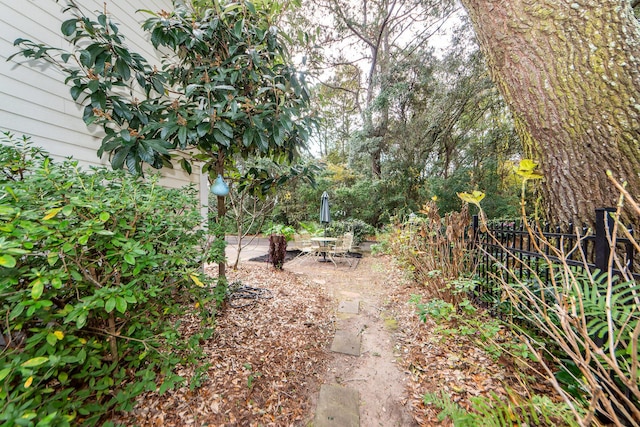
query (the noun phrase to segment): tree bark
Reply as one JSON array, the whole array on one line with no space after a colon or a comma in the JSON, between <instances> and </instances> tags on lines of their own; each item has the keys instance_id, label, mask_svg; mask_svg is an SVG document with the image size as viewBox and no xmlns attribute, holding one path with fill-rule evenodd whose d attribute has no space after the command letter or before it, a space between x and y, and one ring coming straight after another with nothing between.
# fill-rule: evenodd
<instances>
[{"instance_id":1,"label":"tree bark","mask_svg":"<svg viewBox=\"0 0 640 427\"><path fill-rule=\"evenodd\" d=\"M282 270L285 261L287 244L286 239L284 235L270 235L269 240L269 250L268 252L269 260L276 269Z\"/></svg>"},{"instance_id":2,"label":"tree bark","mask_svg":"<svg viewBox=\"0 0 640 427\"><path fill-rule=\"evenodd\" d=\"M526 148L526 155L540 161L540 171L545 177L541 185L544 207L549 219L555 222L593 223L595 207L616 206L618 196L606 178L606 171L610 169L616 179L628 181L629 192L636 197L640 190L640 27L628 2L617 0L513 0L509 1L475 0L461 0L470 16L493 77L513 114L518 132Z\"/></svg>"}]
</instances>

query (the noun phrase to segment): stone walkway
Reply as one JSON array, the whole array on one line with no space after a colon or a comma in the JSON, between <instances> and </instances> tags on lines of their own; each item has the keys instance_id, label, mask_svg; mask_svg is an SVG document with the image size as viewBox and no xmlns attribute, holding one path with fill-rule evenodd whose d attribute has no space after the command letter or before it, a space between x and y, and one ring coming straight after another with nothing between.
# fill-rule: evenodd
<instances>
[{"instance_id":1,"label":"stone walkway","mask_svg":"<svg viewBox=\"0 0 640 427\"><path fill-rule=\"evenodd\" d=\"M285 263L284 269L306 276L314 283L325 290L328 296L334 300L336 308L335 319L335 334L329 350L334 355L316 400L316 410L313 423L313 427L394 427L417 426L406 405L405 384L406 377L397 364L400 355L393 336L396 326L393 316L385 310L385 300L388 296L387 274L385 264L368 254L349 267L342 259L336 268L332 263L322 263L312 259ZM244 250L240 259L244 261L267 252L268 248L264 241L257 240ZM227 255L231 261L235 255L233 247L227 246Z\"/></svg>"},{"instance_id":2,"label":"stone walkway","mask_svg":"<svg viewBox=\"0 0 640 427\"><path fill-rule=\"evenodd\" d=\"M353 427L360 426L359 405L359 392L354 389L336 384L325 384L321 386L314 423L314 427L336 426ZM361 348L361 333L349 329L350 323L346 319L340 319L331 347L331 351L349 355L359 357ZM341 301L337 313L345 315L358 315L360 300Z\"/></svg>"},{"instance_id":3,"label":"stone walkway","mask_svg":"<svg viewBox=\"0 0 640 427\"><path fill-rule=\"evenodd\" d=\"M387 276L385 266L374 257L367 255L349 267L343 262L339 262L337 269L333 265L307 260L299 264L285 265L285 269L308 276L333 299L336 307L335 318L335 333L329 349L334 356L318 396L313 427L327 427L376 426L381 427L416 426L415 422L406 406L405 383L406 377L397 364L400 355L393 334L397 325L392 315L385 310L385 300L388 296Z\"/></svg>"}]
</instances>

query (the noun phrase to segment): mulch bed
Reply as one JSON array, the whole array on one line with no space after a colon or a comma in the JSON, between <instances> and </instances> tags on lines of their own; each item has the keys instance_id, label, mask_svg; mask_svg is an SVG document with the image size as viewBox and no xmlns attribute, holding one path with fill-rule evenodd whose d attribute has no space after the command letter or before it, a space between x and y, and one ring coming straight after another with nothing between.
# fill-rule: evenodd
<instances>
[{"instance_id":1,"label":"mulch bed","mask_svg":"<svg viewBox=\"0 0 640 427\"><path fill-rule=\"evenodd\" d=\"M267 266L248 265L227 272L228 282L239 282L251 288L268 291L269 298L256 298L255 303L242 304L241 308L228 307L217 317L214 337L201 345L211 366L207 373L208 378L201 387L191 391L188 386L168 391L164 394L147 393L136 399L136 408L130 413L118 415L114 420L125 425L158 426L212 425L221 426L229 425L256 426L260 425L281 426L305 424L313 414L311 398L317 394L320 380L326 368L328 353L326 349L333 332L332 318L328 306L329 300L321 291L301 277L286 271L278 271ZM201 328L196 315L185 314L181 320L180 332L187 335ZM192 368L180 367L177 372L188 379L193 375Z\"/></svg>"},{"instance_id":2,"label":"mulch bed","mask_svg":"<svg viewBox=\"0 0 640 427\"><path fill-rule=\"evenodd\" d=\"M307 425L312 421L315 400L331 356L327 349L334 332L332 305L324 291L306 275L276 270L268 264L247 263L227 272L228 281L249 290L249 298L232 300L216 319L215 335L201 345L211 366L201 387L191 390L187 385L160 395L153 391L136 398L136 408L131 412L114 416L113 421L124 425L161 426L215 425L220 426L274 426ZM399 364L409 378L406 394L407 403L417 423L424 426L452 424L447 421L438 421L438 408L422 403L423 395L428 392L445 394L465 408L470 408L472 397L494 394L504 399L508 398L507 388L525 396L529 391L554 396L553 391L539 375L505 357L497 359L488 354L473 336L445 335L436 331L436 322L421 323L414 307L408 302L412 294L421 294L421 286L405 283L402 271L390 265L390 261L381 259L390 269L385 269L384 310L396 320L398 327L394 336L400 357ZM181 319L180 333L188 335L201 328L198 316L187 312ZM189 380L193 374L192 368L178 367L177 372ZM526 389L520 380L527 377ZM361 274L382 274L374 271ZM210 273L216 275L213 266Z\"/></svg>"}]
</instances>

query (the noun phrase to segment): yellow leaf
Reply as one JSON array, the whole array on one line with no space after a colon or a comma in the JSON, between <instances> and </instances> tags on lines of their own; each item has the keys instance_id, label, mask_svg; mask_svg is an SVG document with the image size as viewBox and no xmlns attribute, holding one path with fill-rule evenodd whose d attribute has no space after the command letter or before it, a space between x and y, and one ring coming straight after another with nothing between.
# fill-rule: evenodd
<instances>
[{"instance_id":1,"label":"yellow leaf","mask_svg":"<svg viewBox=\"0 0 640 427\"><path fill-rule=\"evenodd\" d=\"M458 197L464 201L471 204L475 204L475 205L479 206L480 201L485 197L485 193L475 190L470 194L465 192L459 193L457 193Z\"/></svg>"},{"instance_id":2,"label":"yellow leaf","mask_svg":"<svg viewBox=\"0 0 640 427\"><path fill-rule=\"evenodd\" d=\"M87 342L87 340L83 338L79 338L78 341L82 344L86 344Z\"/></svg>"},{"instance_id":3,"label":"yellow leaf","mask_svg":"<svg viewBox=\"0 0 640 427\"><path fill-rule=\"evenodd\" d=\"M438 200L438 196L436 195L432 196L431 199L432 201L436 201Z\"/></svg>"},{"instance_id":4,"label":"yellow leaf","mask_svg":"<svg viewBox=\"0 0 640 427\"><path fill-rule=\"evenodd\" d=\"M190 274L189 276L196 285L200 287L204 287L205 286L203 282L195 275L194 274Z\"/></svg>"},{"instance_id":5,"label":"yellow leaf","mask_svg":"<svg viewBox=\"0 0 640 427\"><path fill-rule=\"evenodd\" d=\"M24 386L25 388L29 388L31 385L33 381L33 376L31 376L25 381Z\"/></svg>"},{"instance_id":6,"label":"yellow leaf","mask_svg":"<svg viewBox=\"0 0 640 427\"><path fill-rule=\"evenodd\" d=\"M531 179L539 179L543 178L543 176L534 172L538 165L538 163L533 161L529 159L523 159L520 163L516 172L519 175L523 177L525 181Z\"/></svg>"},{"instance_id":7,"label":"yellow leaf","mask_svg":"<svg viewBox=\"0 0 640 427\"><path fill-rule=\"evenodd\" d=\"M451 388L457 393L461 393L465 391L465 389L461 387L455 386L457 385L452 385Z\"/></svg>"},{"instance_id":8,"label":"yellow leaf","mask_svg":"<svg viewBox=\"0 0 640 427\"><path fill-rule=\"evenodd\" d=\"M63 332L58 330L53 333L56 337L58 340L62 340L64 338L64 334Z\"/></svg>"},{"instance_id":9,"label":"yellow leaf","mask_svg":"<svg viewBox=\"0 0 640 427\"><path fill-rule=\"evenodd\" d=\"M530 159L522 159L519 164L518 169L518 170L523 172L527 171L532 172L538 165L538 163Z\"/></svg>"},{"instance_id":10,"label":"yellow leaf","mask_svg":"<svg viewBox=\"0 0 640 427\"><path fill-rule=\"evenodd\" d=\"M47 212L43 218L43 220L48 220L56 216L63 208L55 208L48 211Z\"/></svg>"},{"instance_id":11,"label":"yellow leaf","mask_svg":"<svg viewBox=\"0 0 640 427\"><path fill-rule=\"evenodd\" d=\"M200 303L198 302L195 303L195 307L197 310L200 306Z\"/></svg>"}]
</instances>

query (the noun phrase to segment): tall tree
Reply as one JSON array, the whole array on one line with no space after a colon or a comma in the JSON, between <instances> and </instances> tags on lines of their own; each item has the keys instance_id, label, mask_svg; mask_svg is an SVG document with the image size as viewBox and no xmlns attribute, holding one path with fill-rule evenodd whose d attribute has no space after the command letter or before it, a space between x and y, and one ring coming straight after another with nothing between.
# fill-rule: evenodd
<instances>
[{"instance_id":1,"label":"tall tree","mask_svg":"<svg viewBox=\"0 0 640 427\"><path fill-rule=\"evenodd\" d=\"M358 102L362 125L358 150L369 155L372 176L377 178L381 177L383 156L389 147L389 105L379 95L389 85L392 60L402 60L403 54L408 55L435 33L441 22L442 10L451 11L447 6L450 2L437 0L367 0L360 2L353 2L345 0L323 0L317 3L320 11L324 16L333 18L333 29L325 33L325 45L329 45L339 53L328 59L334 65L347 63L359 67L362 71L362 77L358 83L363 86L359 94Z\"/></svg>"},{"instance_id":2,"label":"tall tree","mask_svg":"<svg viewBox=\"0 0 640 427\"><path fill-rule=\"evenodd\" d=\"M632 194L639 195L640 188L640 27L627 0L550 0L542 3L523 0L500 2L485 0L461 0L469 13L493 77L514 115L518 131L530 155L539 160L544 179L541 187L549 219L558 222L592 223L594 208L616 205L616 195L611 188L604 171L611 170L615 178L627 181Z\"/></svg>"},{"instance_id":3,"label":"tall tree","mask_svg":"<svg viewBox=\"0 0 640 427\"><path fill-rule=\"evenodd\" d=\"M316 137L320 155L325 157L332 154L343 161L348 157L349 148L347 142L350 138L352 133L360 123L357 98L360 87L358 83L359 75L357 67L337 67L334 77L316 86L314 91L315 101L322 112L322 126Z\"/></svg>"}]
</instances>

